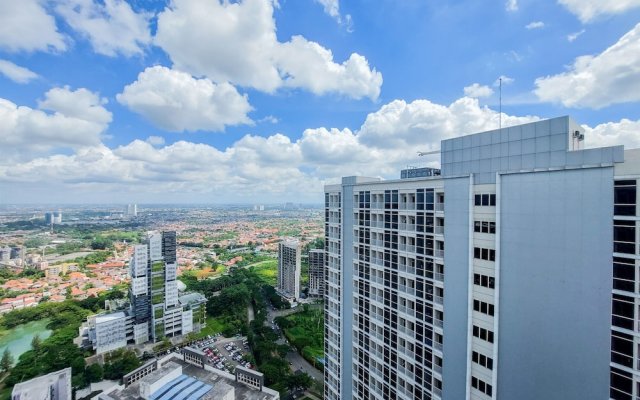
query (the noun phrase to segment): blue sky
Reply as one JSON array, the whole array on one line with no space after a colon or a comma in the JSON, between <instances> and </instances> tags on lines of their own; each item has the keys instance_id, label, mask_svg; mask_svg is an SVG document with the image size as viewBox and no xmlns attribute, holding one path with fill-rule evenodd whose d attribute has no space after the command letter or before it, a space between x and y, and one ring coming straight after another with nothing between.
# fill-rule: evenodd
<instances>
[{"instance_id":1,"label":"blue sky","mask_svg":"<svg viewBox=\"0 0 640 400\"><path fill-rule=\"evenodd\" d=\"M475 1L373 0L185 0L161 1L139 0L25 0L0 3L0 203L223 202L319 202L323 184L344 175L397 176L399 168L420 163L437 165L437 158L417 159L416 150L437 149L441 139L498 127L498 77L503 76L503 122L508 125L567 114L586 126L588 146L620 144L640 148L640 0Z\"/></svg>"}]
</instances>

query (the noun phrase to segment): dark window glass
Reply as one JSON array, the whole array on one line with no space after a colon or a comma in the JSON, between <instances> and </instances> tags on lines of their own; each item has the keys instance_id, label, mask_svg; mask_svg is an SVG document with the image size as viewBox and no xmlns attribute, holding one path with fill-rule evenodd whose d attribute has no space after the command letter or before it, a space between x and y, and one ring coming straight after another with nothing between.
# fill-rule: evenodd
<instances>
[{"instance_id":1,"label":"dark window glass","mask_svg":"<svg viewBox=\"0 0 640 400\"><path fill-rule=\"evenodd\" d=\"M488 205L492 206L495 206L496 204L496 196L495 194L491 194L490 197L490 204Z\"/></svg>"},{"instance_id":2,"label":"dark window glass","mask_svg":"<svg viewBox=\"0 0 640 400\"><path fill-rule=\"evenodd\" d=\"M482 195L476 194L475 197L475 206L480 206L482 205L481 196Z\"/></svg>"},{"instance_id":3,"label":"dark window glass","mask_svg":"<svg viewBox=\"0 0 640 400\"><path fill-rule=\"evenodd\" d=\"M631 242L635 242L635 226L619 226L616 220L614 228L614 241Z\"/></svg>"},{"instance_id":4,"label":"dark window glass","mask_svg":"<svg viewBox=\"0 0 640 400\"><path fill-rule=\"evenodd\" d=\"M490 204L489 198L489 194L483 194L482 197L482 205L485 206L489 206Z\"/></svg>"},{"instance_id":5,"label":"dark window glass","mask_svg":"<svg viewBox=\"0 0 640 400\"><path fill-rule=\"evenodd\" d=\"M615 400L632 400L632 396L630 395L633 391L633 382L631 374L619 369L611 367L611 388L610 397Z\"/></svg>"},{"instance_id":6,"label":"dark window glass","mask_svg":"<svg viewBox=\"0 0 640 400\"><path fill-rule=\"evenodd\" d=\"M636 186L628 186L626 187L615 187L614 194L614 204L619 204L636 205Z\"/></svg>"}]
</instances>

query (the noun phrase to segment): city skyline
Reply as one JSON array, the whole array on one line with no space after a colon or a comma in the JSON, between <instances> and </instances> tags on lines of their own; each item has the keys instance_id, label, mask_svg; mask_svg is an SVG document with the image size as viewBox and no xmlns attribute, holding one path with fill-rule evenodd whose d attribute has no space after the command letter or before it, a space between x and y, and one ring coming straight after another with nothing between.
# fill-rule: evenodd
<instances>
[{"instance_id":1,"label":"city skyline","mask_svg":"<svg viewBox=\"0 0 640 400\"><path fill-rule=\"evenodd\" d=\"M486 5L471 1L448 1L432 5L417 1L343 2L336 0L273 1L249 0L234 2L176 0L149 4L121 1L30 1L0 4L0 76L0 203L154 203L161 195L164 203L273 203L293 199L297 202L317 202L326 183L336 183L343 174L393 178L406 165L438 166L436 156L417 157L416 151L436 151L441 140L546 118L569 114L584 125L587 148L622 143L628 148L639 147L638 75L640 30L640 1L617 4L564 0L542 4L521 0L501 1ZM498 79L502 76L501 107Z\"/></svg>"}]
</instances>

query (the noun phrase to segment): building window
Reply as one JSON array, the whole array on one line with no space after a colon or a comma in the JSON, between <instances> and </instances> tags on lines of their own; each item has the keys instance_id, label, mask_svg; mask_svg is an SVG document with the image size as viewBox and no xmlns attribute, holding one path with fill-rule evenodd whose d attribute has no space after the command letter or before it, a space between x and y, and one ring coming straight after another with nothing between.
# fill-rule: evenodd
<instances>
[{"instance_id":1,"label":"building window","mask_svg":"<svg viewBox=\"0 0 640 400\"><path fill-rule=\"evenodd\" d=\"M482 340L492 343L494 342L494 335L492 331L474 325L473 328L473 336L474 336Z\"/></svg>"},{"instance_id":2,"label":"building window","mask_svg":"<svg viewBox=\"0 0 640 400\"><path fill-rule=\"evenodd\" d=\"M494 277L490 277L482 274L474 273L474 284L477 285L488 288L493 289L495 288L495 281Z\"/></svg>"},{"instance_id":3,"label":"building window","mask_svg":"<svg viewBox=\"0 0 640 400\"><path fill-rule=\"evenodd\" d=\"M484 248L474 247L474 258L479 259L490 261L495 261L495 250L493 249L488 249Z\"/></svg>"},{"instance_id":4,"label":"building window","mask_svg":"<svg viewBox=\"0 0 640 400\"><path fill-rule=\"evenodd\" d=\"M474 202L475 206L495 206L496 204L496 194L475 194L474 198Z\"/></svg>"},{"instance_id":5,"label":"building window","mask_svg":"<svg viewBox=\"0 0 640 400\"><path fill-rule=\"evenodd\" d=\"M494 316L494 305L474 299L474 311L476 311L490 316Z\"/></svg>"},{"instance_id":6,"label":"building window","mask_svg":"<svg viewBox=\"0 0 640 400\"><path fill-rule=\"evenodd\" d=\"M635 240L636 232L635 221L614 220L614 252L629 254L636 254L635 245Z\"/></svg>"},{"instance_id":7,"label":"building window","mask_svg":"<svg viewBox=\"0 0 640 400\"><path fill-rule=\"evenodd\" d=\"M493 359L475 351L473 351L472 354L472 361L477 364L482 366L490 370L494 369L493 368Z\"/></svg>"},{"instance_id":8,"label":"building window","mask_svg":"<svg viewBox=\"0 0 640 400\"><path fill-rule=\"evenodd\" d=\"M496 232L496 226L495 222L491 221L474 221L474 232L480 233L484 233L495 234Z\"/></svg>"},{"instance_id":9,"label":"building window","mask_svg":"<svg viewBox=\"0 0 640 400\"><path fill-rule=\"evenodd\" d=\"M616 294L613 294L612 307L612 325L630 330L634 330L634 301L633 297Z\"/></svg>"},{"instance_id":10,"label":"building window","mask_svg":"<svg viewBox=\"0 0 640 400\"><path fill-rule=\"evenodd\" d=\"M631 292L635 292L636 269L634 260L620 257L613 257L613 289Z\"/></svg>"},{"instance_id":11,"label":"building window","mask_svg":"<svg viewBox=\"0 0 640 400\"><path fill-rule=\"evenodd\" d=\"M617 368L612 367L611 370L610 380L611 382L610 395L611 399L616 400L632 400L633 384L632 374Z\"/></svg>"},{"instance_id":12,"label":"building window","mask_svg":"<svg viewBox=\"0 0 640 400\"><path fill-rule=\"evenodd\" d=\"M637 199L636 188L636 180L621 180L615 182L614 191L614 215L627 216L636 216L636 203Z\"/></svg>"},{"instance_id":13,"label":"building window","mask_svg":"<svg viewBox=\"0 0 640 400\"><path fill-rule=\"evenodd\" d=\"M611 362L630 368L633 368L633 336L620 332L612 331L611 344Z\"/></svg>"},{"instance_id":14,"label":"building window","mask_svg":"<svg viewBox=\"0 0 640 400\"><path fill-rule=\"evenodd\" d=\"M472 377L472 387L489 396L492 396L492 386L489 384L475 377Z\"/></svg>"}]
</instances>

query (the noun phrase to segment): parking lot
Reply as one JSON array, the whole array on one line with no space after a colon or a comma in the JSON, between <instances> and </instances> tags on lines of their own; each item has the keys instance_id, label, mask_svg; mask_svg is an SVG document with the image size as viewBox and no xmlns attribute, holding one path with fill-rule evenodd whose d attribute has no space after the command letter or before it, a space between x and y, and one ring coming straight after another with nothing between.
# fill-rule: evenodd
<instances>
[{"instance_id":1,"label":"parking lot","mask_svg":"<svg viewBox=\"0 0 640 400\"><path fill-rule=\"evenodd\" d=\"M194 346L206 354L209 364L215 368L232 373L237 365L242 365L248 368L255 368L252 364L243 359L243 356L251 354L245 337L226 338L219 336L215 336L200 341Z\"/></svg>"}]
</instances>

